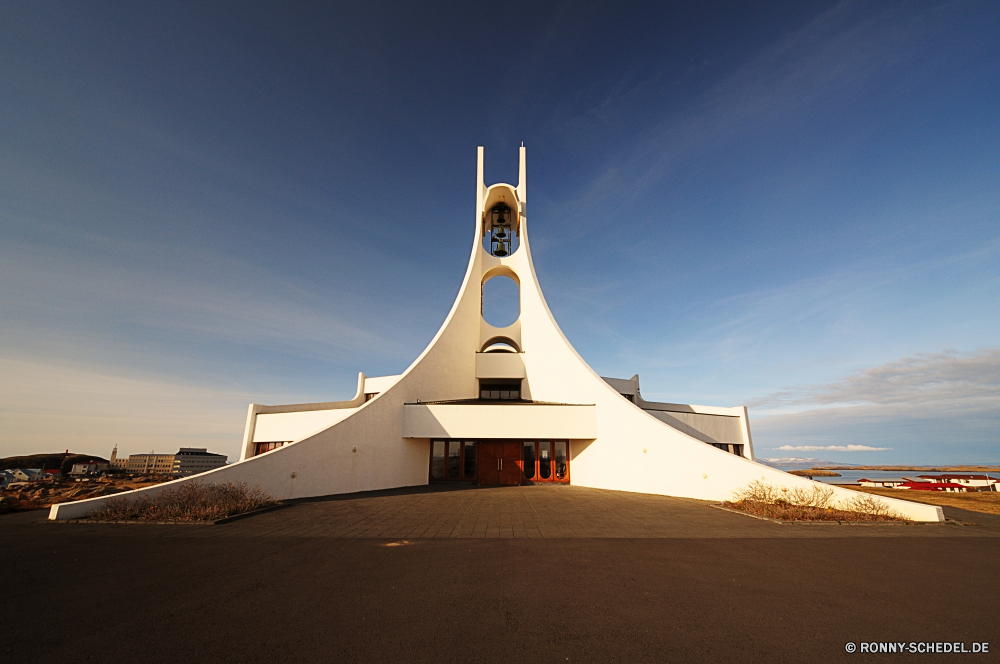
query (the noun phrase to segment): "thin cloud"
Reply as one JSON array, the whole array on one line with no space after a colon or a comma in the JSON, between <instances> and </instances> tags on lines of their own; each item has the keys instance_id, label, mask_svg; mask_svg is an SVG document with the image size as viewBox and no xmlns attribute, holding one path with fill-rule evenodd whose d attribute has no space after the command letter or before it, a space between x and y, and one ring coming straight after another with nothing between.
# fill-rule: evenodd
<instances>
[{"instance_id":1,"label":"thin cloud","mask_svg":"<svg viewBox=\"0 0 1000 664\"><path fill-rule=\"evenodd\" d=\"M620 157L608 163L583 192L577 192L575 200L591 205L607 201L608 192L614 192L613 205L620 206L624 195L639 196L670 172L680 169L688 156L719 148L732 138L781 121L835 93L869 84L918 54L921 43L928 38L933 22L923 15L911 16L891 9L856 22L852 2L842 2L768 49L711 90L700 101L653 127L641 142L623 149Z\"/></svg>"},{"instance_id":2,"label":"thin cloud","mask_svg":"<svg viewBox=\"0 0 1000 664\"><path fill-rule=\"evenodd\" d=\"M828 451L851 452L861 452L884 451L894 449L890 447L874 447L862 445L840 445L818 446L798 446L784 445L777 448L770 448L785 451Z\"/></svg>"},{"instance_id":3,"label":"thin cloud","mask_svg":"<svg viewBox=\"0 0 1000 664\"><path fill-rule=\"evenodd\" d=\"M859 371L835 383L791 389L776 393L758 401L753 426L758 444L771 449L873 452L875 448L888 447L897 451L901 462L978 463L995 459L1000 428L1000 349L989 348L980 351L963 353L953 351L919 354ZM858 445L855 450L843 445L846 440Z\"/></svg>"},{"instance_id":4,"label":"thin cloud","mask_svg":"<svg viewBox=\"0 0 1000 664\"><path fill-rule=\"evenodd\" d=\"M965 410L1000 409L1000 348L990 348L965 354L954 351L919 354L860 371L841 381L822 385L800 387L773 393L748 405L770 409L793 406L814 405L823 406L857 404L888 406L921 407L930 405Z\"/></svg>"},{"instance_id":5,"label":"thin cloud","mask_svg":"<svg viewBox=\"0 0 1000 664\"><path fill-rule=\"evenodd\" d=\"M119 369L113 374L105 367L91 364L17 360L0 356L0 419L4 424L0 434L0 448L4 455L26 453L69 450L107 456L116 445L120 455L154 450L172 452L180 446L206 447L234 459L238 457L248 403L261 400L262 395L221 385L209 385ZM290 394L270 395L284 402L304 401L303 395Z\"/></svg>"}]
</instances>

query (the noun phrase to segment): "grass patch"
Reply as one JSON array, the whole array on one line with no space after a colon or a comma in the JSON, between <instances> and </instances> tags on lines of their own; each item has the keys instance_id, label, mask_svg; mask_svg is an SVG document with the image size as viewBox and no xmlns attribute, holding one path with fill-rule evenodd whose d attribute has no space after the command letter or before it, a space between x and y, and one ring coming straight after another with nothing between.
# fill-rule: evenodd
<instances>
[{"instance_id":1,"label":"grass patch","mask_svg":"<svg viewBox=\"0 0 1000 664\"><path fill-rule=\"evenodd\" d=\"M89 518L94 520L165 521L209 521L245 513L277 504L275 500L258 487L251 488L245 483L229 483L207 486L201 482L191 482L162 490L153 497L143 495L114 497L107 500L102 507L90 513Z\"/></svg>"},{"instance_id":2,"label":"grass patch","mask_svg":"<svg viewBox=\"0 0 1000 664\"><path fill-rule=\"evenodd\" d=\"M807 489L802 487L787 488L774 486L762 480L753 480L745 487L734 492L735 500L723 502L723 506L760 516L788 521L854 521L861 522L900 521L906 519L874 495L861 494L848 500L833 503L834 488L815 485Z\"/></svg>"}]
</instances>

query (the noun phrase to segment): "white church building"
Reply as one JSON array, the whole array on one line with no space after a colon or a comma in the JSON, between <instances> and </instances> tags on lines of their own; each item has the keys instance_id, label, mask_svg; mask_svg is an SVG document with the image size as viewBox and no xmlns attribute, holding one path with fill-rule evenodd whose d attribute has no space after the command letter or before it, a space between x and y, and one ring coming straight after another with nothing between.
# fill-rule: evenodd
<instances>
[{"instance_id":1,"label":"white church building","mask_svg":"<svg viewBox=\"0 0 1000 664\"><path fill-rule=\"evenodd\" d=\"M640 394L638 375L628 379L603 378L593 371L564 336L547 305L533 265L528 231L525 147L520 147L519 184L484 184L482 146L478 150L475 212L471 252L465 277L452 308L431 342L401 375L376 377L359 374L356 395L348 401L249 407L239 462L198 475L136 491L149 495L184 481L248 482L281 500L452 482L503 485L554 483L718 501L731 499L734 491L758 479L780 486L809 488L814 482L756 463L746 407L703 406L645 401ZM492 327L483 317L483 286L494 278L511 278L519 290L520 315L509 327ZM943 521L943 512L937 507L884 498L895 510L916 521ZM82 518L107 498L97 498L52 506L49 519ZM836 499L845 501L858 494L836 487Z\"/></svg>"}]
</instances>

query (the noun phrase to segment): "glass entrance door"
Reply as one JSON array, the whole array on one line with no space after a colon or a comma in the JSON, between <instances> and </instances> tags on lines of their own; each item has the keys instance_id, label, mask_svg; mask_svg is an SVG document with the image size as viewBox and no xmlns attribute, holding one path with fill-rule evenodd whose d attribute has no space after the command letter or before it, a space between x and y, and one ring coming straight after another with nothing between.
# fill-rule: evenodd
<instances>
[{"instance_id":1,"label":"glass entrance door","mask_svg":"<svg viewBox=\"0 0 1000 664\"><path fill-rule=\"evenodd\" d=\"M532 482L569 482L569 472L568 441L534 440L525 440L522 445L524 476L525 481Z\"/></svg>"}]
</instances>

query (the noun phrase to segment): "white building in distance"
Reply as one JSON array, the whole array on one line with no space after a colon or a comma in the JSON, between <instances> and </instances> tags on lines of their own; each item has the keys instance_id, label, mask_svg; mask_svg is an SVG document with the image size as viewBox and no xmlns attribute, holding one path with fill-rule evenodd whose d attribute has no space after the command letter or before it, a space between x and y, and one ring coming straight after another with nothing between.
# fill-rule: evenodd
<instances>
[{"instance_id":1,"label":"white building in distance","mask_svg":"<svg viewBox=\"0 0 1000 664\"><path fill-rule=\"evenodd\" d=\"M248 482L282 500L448 482L495 484L559 482L591 487L720 501L731 499L734 491L757 479L788 488L816 486L814 482L755 462L746 407L715 407L650 402L641 398L638 379L602 378L592 370L564 336L545 302L532 260L528 232L525 148L520 148L519 183L484 185L483 149L479 147L472 245L466 276L449 314L428 346L401 375L370 378L360 373L355 397L347 401L271 406L250 404L239 462L205 473L196 479L215 482ZM520 313L514 324L496 329L483 318L483 285L498 277L511 279L519 290ZM891 507L914 521L943 521L943 512L937 507L884 498ZM52 506L50 519L80 518L99 506L104 497ZM857 496L854 491L824 485L841 502ZM149 496L184 479L139 490Z\"/></svg>"}]
</instances>

